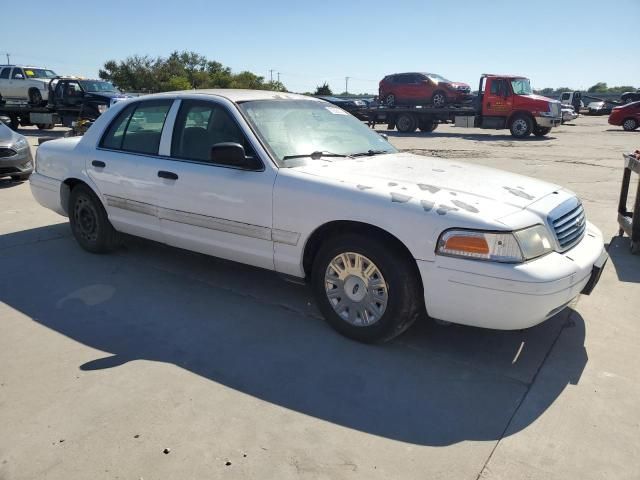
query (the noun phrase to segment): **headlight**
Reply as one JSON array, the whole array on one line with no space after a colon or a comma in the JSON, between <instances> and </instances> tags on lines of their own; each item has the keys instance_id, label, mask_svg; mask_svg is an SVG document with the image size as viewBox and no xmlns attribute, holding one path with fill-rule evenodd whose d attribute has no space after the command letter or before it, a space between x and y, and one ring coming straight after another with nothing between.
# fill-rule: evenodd
<instances>
[{"instance_id":1,"label":"headlight","mask_svg":"<svg viewBox=\"0 0 640 480\"><path fill-rule=\"evenodd\" d=\"M359 106L364 106L367 104L364 101L360 100L355 100L354 103L354 105Z\"/></svg>"},{"instance_id":2,"label":"headlight","mask_svg":"<svg viewBox=\"0 0 640 480\"><path fill-rule=\"evenodd\" d=\"M101 114L105 112L108 108L108 106L103 104L102 105L98 105L98 110Z\"/></svg>"},{"instance_id":3,"label":"headlight","mask_svg":"<svg viewBox=\"0 0 640 480\"><path fill-rule=\"evenodd\" d=\"M546 228L542 225L537 225L525 229L513 232L489 232L455 229L444 232L439 239L436 251L437 254L507 263L517 263L536 258L553 250L552 243Z\"/></svg>"},{"instance_id":4,"label":"headlight","mask_svg":"<svg viewBox=\"0 0 640 480\"><path fill-rule=\"evenodd\" d=\"M29 146L27 140L24 138L20 138L14 144L17 150L23 150L28 148Z\"/></svg>"}]
</instances>

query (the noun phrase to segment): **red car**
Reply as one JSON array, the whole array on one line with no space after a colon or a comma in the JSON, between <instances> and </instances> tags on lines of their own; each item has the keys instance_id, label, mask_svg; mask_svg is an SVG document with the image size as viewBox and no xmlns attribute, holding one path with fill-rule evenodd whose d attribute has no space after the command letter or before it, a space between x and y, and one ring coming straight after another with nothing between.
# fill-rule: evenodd
<instances>
[{"instance_id":1,"label":"red car","mask_svg":"<svg viewBox=\"0 0 640 480\"><path fill-rule=\"evenodd\" d=\"M625 105L616 107L612 110L608 120L609 124L618 126L622 126L625 131L632 131L637 129L640 125L640 101L636 101Z\"/></svg>"},{"instance_id":2,"label":"red car","mask_svg":"<svg viewBox=\"0 0 640 480\"><path fill-rule=\"evenodd\" d=\"M449 103L461 103L471 98L470 86L466 83L452 82L439 75L430 73L401 73L386 76L379 84L379 98L388 106L399 104L432 104L436 107L443 107Z\"/></svg>"}]
</instances>

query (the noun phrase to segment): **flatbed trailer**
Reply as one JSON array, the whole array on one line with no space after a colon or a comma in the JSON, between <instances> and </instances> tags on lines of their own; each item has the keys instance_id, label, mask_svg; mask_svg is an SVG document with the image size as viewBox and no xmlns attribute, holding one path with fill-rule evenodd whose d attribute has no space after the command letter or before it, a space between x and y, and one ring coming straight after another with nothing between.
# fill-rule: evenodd
<instances>
[{"instance_id":1,"label":"flatbed trailer","mask_svg":"<svg viewBox=\"0 0 640 480\"><path fill-rule=\"evenodd\" d=\"M439 108L428 105L417 105L413 106L384 106L372 107L366 112L370 126L380 123L386 123L389 130L394 128L403 133L410 133L418 129L424 132L430 132L436 129L440 123L464 123L464 127L471 123L475 124L478 113L476 109L470 105L451 105Z\"/></svg>"},{"instance_id":2,"label":"flatbed trailer","mask_svg":"<svg viewBox=\"0 0 640 480\"><path fill-rule=\"evenodd\" d=\"M61 117L57 109L49 106L36 106L32 105L27 102L14 102L2 101L0 104L0 115L8 126L16 131L20 125L24 126L35 125L40 129L51 129L57 124L61 123Z\"/></svg>"}]
</instances>

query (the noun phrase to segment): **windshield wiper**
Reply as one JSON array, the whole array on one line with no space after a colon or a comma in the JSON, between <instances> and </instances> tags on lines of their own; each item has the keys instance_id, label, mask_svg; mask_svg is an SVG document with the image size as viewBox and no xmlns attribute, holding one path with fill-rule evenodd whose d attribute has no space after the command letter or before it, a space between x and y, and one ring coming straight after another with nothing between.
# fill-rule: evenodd
<instances>
[{"instance_id":1,"label":"windshield wiper","mask_svg":"<svg viewBox=\"0 0 640 480\"><path fill-rule=\"evenodd\" d=\"M355 157L368 156L372 156L380 154L385 154L390 153L389 151L385 150L373 150L371 149L365 152L361 152L352 154L351 156Z\"/></svg>"},{"instance_id":2,"label":"windshield wiper","mask_svg":"<svg viewBox=\"0 0 640 480\"><path fill-rule=\"evenodd\" d=\"M283 160L309 157L315 160L321 159L323 157L340 157L344 158L347 157L351 157L351 155L342 154L338 154L325 151L316 151L306 154L300 154L283 156Z\"/></svg>"}]
</instances>

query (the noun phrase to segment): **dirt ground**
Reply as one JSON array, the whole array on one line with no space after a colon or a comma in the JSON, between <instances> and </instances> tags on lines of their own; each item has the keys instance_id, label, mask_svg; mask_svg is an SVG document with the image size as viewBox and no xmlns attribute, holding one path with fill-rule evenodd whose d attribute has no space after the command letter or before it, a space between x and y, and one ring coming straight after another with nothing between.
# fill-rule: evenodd
<instances>
[{"instance_id":1,"label":"dirt ground","mask_svg":"<svg viewBox=\"0 0 640 480\"><path fill-rule=\"evenodd\" d=\"M630 256L627 238L617 238L616 210L622 173L622 152L640 148L640 133L609 126L605 117L581 117L541 139L515 140L505 131L464 130L442 125L432 134L388 134L392 143L401 149L496 167L554 182L574 190L581 197L589 219L603 231L611 258L594 293L541 325L524 331L502 332L422 322L386 346L364 346L340 337L321 320L306 287L288 283L271 273L140 240L131 240L113 255L91 255L81 250L71 236L66 219L38 206L31 196L28 185L0 180L0 468L0 479L320 479L637 479L640 468L640 375L638 369L640 334L640 256ZM24 129L35 149L40 131Z\"/></svg>"}]
</instances>

